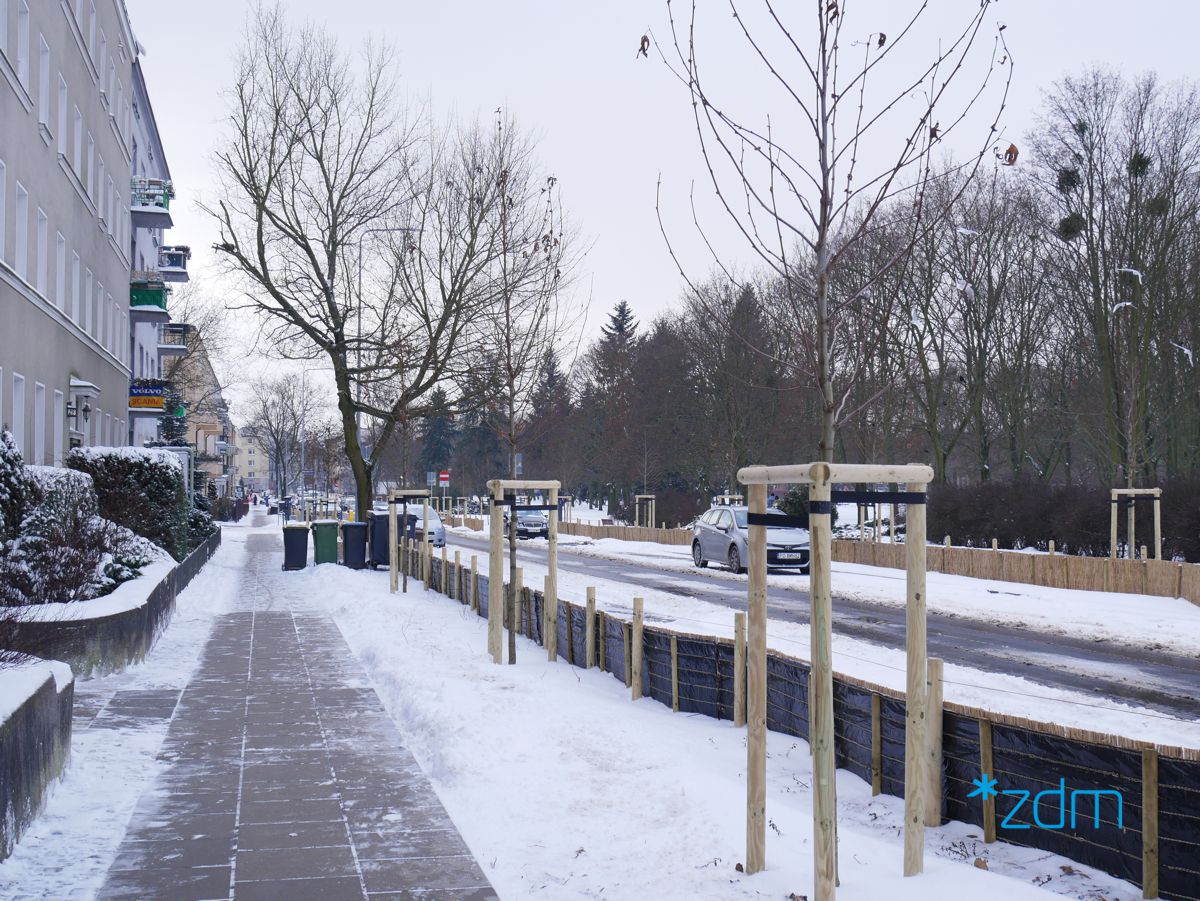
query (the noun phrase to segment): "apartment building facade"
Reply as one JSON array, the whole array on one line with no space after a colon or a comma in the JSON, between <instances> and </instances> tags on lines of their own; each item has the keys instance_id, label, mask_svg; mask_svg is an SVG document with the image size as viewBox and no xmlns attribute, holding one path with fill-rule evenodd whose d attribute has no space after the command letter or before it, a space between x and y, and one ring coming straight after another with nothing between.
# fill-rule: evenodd
<instances>
[{"instance_id":1,"label":"apartment building facade","mask_svg":"<svg viewBox=\"0 0 1200 901\"><path fill-rule=\"evenodd\" d=\"M0 0L0 424L10 428L28 463L59 465L70 446L120 445L155 437L158 427L153 390L130 380L158 378L161 358L179 344L179 327L170 325L160 267L165 260L186 278L186 259L159 256L169 218L170 179L137 60L138 47L122 0ZM131 279L134 263L152 248L144 269L157 275L150 284ZM131 192L131 178L140 168L144 176Z\"/></svg>"}]
</instances>

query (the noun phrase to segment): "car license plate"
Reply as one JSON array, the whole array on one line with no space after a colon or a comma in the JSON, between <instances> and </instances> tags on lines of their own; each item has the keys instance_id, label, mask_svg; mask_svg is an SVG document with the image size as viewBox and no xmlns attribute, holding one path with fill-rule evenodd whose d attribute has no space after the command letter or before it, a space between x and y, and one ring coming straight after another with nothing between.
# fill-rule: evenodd
<instances>
[{"instance_id":1,"label":"car license plate","mask_svg":"<svg viewBox=\"0 0 1200 901\"><path fill-rule=\"evenodd\" d=\"M798 560L803 559L803 553L787 552L781 552L777 555L780 560Z\"/></svg>"}]
</instances>

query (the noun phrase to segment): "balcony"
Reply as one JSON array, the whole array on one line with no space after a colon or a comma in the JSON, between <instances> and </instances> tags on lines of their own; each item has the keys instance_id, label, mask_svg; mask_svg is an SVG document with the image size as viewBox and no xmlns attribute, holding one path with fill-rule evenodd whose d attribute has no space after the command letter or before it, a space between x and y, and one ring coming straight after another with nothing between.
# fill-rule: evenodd
<instances>
[{"instance_id":1,"label":"balcony","mask_svg":"<svg viewBox=\"0 0 1200 901\"><path fill-rule=\"evenodd\" d=\"M167 307L167 298L171 290L166 287L159 273L155 271L135 271L131 274L130 293L130 309L133 322L145 322L166 323L169 318Z\"/></svg>"},{"instance_id":2,"label":"balcony","mask_svg":"<svg viewBox=\"0 0 1200 901\"><path fill-rule=\"evenodd\" d=\"M170 201L174 196L172 183L168 180L145 178L133 178L131 184L131 217L133 228L171 228L173 223L169 210Z\"/></svg>"},{"instance_id":3,"label":"balcony","mask_svg":"<svg viewBox=\"0 0 1200 901\"><path fill-rule=\"evenodd\" d=\"M179 245L161 247L159 251L158 271L164 281L169 282L185 283L189 281L189 275L187 269L187 263L191 256L190 247Z\"/></svg>"},{"instance_id":4,"label":"balcony","mask_svg":"<svg viewBox=\"0 0 1200 901\"><path fill-rule=\"evenodd\" d=\"M187 342L188 334L191 328L189 325L180 323L165 323L158 326L158 352L160 357L183 356L188 352Z\"/></svg>"}]
</instances>

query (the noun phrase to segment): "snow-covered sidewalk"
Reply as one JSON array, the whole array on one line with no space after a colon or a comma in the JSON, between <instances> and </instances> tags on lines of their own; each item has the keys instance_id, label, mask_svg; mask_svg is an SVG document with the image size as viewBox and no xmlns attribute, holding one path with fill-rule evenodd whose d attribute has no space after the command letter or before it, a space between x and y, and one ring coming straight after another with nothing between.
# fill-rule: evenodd
<instances>
[{"instance_id":1,"label":"snow-covered sidewalk","mask_svg":"<svg viewBox=\"0 0 1200 901\"><path fill-rule=\"evenodd\" d=\"M810 756L805 741L772 733L768 746L768 870L750 878L735 870L744 855L745 731L708 718L675 714L650 699L632 703L624 686L608 674L547 662L544 650L521 638L517 666L493 666L486 654L486 621L441 595L416 590L391 596L384 573L352 572L328 565L302 574L332 613L465 838L503 898L730 898L812 896ZM1047 889L1077 898L1134 899L1141 893L1127 884L1054 855L1000 843L985 846L977 828L957 823L927 831L927 872L917 879L901 877L903 801L885 796L871 798L870 786L844 771L838 775L841 899L1045 899ZM976 857L986 861L991 873L975 866Z\"/></svg>"}]
</instances>

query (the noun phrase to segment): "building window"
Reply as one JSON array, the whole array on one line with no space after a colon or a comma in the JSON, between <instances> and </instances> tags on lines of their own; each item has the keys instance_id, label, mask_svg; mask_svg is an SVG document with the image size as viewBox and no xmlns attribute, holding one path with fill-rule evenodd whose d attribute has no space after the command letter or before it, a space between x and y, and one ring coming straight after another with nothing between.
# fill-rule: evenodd
<instances>
[{"instance_id":1,"label":"building window","mask_svg":"<svg viewBox=\"0 0 1200 901\"><path fill-rule=\"evenodd\" d=\"M33 459L35 465L45 465L45 435L46 425L45 420L46 398L46 391L45 386L35 382L33 418Z\"/></svg>"},{"instance_id":2,"label":"building window","mask_svg":"<svg viewBox=\"0 0 1200 901\"><path fill-rule=\"evenodd\" d=\"M18 181L15 186L15 211L16 215L15 250L14 268L18 276L26 279L28 262L28 235L29 213L29 198L28 193Z\"/></svg>"},{"instance_id":3,"label":"building window","mask_svg":"<svg viewBox=\"0 0 1200 901\"><path fill-rule=\"evenodd\" d=\"M6 201L6 168L4 162L0 159L0 260L5 259L7 210ZM3 12L3 0L0 0L0 12Z\"/></svg>"},{"instance_id":4,"label":"building window","mask_svg":"<svg viewBox=\"0 0 1200 901\"><path fill-rule=\"evenodd\" d=\"M35 286L37 290L43 297L47 296L48 239L48 219L44 212L39 208L36 217L36 257Z\"/></svg>"},{"instance_id":5,"label":"building window","mask_svg":"<svg viewBox=\"0 0 1200 901\"><path fill-rule=\"evenodd\" d=\"M82 140L83 130L82 117L78 105L74 109L74 144L73 167L76 175L82 180Z\"/></svg>"},{"instance_id":6,"label":"building window","mask_svg":"<svg viewBox=\"0 0 1200 901\"><path fill-rule=\"evenodd\" d=\"M65 284L66 274L66 243L62 233L56 233L55 280L54 303L61 309L66 310Z\"/></svg>"},{"instance_id":7,"label":"building window","mask_svg":"<svg viewBox=\"0 0 1200 901\"><path fill-rule=\"evenodd\" d=\"M88 17L88 49L94 60L95 52L96 22L97 18L95 0L89 0Z\"/></svg>"},{"instance_id":8,"label":"building window","mask_svg":"<svg viewBox=\"0 0 1200 901\"><path fill-rule=\"evenodd\" d=\"M52 448L53 460L53 465L60 467L63 463L63 447L65 413L64 396L63 392L56 389L53 393L53 444Z\"/></svg>"},{"instance_id":9,"label":"building window","mask_svg":"<svg viewBox=\"0 0 1200 901\"><path fill-rule=\"evenodd\" d=\"M43 35L39 35L39 122L48 127L50 119L50 49Z\"/></svg>"},{"instance_id":10,"label":"building window","mask_svg":"<svg viewBox=\"0 0 1200 901\"><path fill-rule=\"evenodd\" d=\"M18 448L24 456L29 452L25 445L25 378L21 375L14 372L13 377L11 427L13 437Z\"/></svg>"},{"instance_id":11,"label":"building window","mask_svg":"<svg viewBox=\"0 0 1200 901\"><path fill-rule=\"evenodd\" d=\"M73 251L72 256L71 283L71 295L70 318L78 324L80 317L80 269L81 263L80 258L77 252Z\"/></svg>"},{"instance_id":12,"label":"building window","mask_svg":"<svg viewBox=\"0 0 1200 901\"><path fill-rule=\"evenodd\" d=\"M8 0L0 0L0 55L7 57L8 51L8 15L9 9Z\"/></svg>"},{"instance_id":13,"label":"building window","mask_svg":"<svg viewBox=\"0 0 1200 901\"><path fill-rule=\"evenodd\" d=\"M30 78L30 45L30 13L28 3L24 0L19 1L17 15L17 74L22 85L28 90Z\"/></svg>"},{"instance_id":14,"label":"building window","mask_svg":"<svg viewBox=\"0 0 1200 901\"><path fill-rule=\"evenodd\" d=\"M57 145L59 153L65 158L67 151L67 122L68 92L66 82L59 72L58 87L58 140Z\"/></svg>"},{"instance_id":15,"label":"building window","mask_svg":"<svg viewBox=\"0 0 1200 901\"><path fill-rule=\"evenodd\" d=\"M85 268L85 273L83 299L83 327L88 334L92 334L92 315L93 293L93 277L90 269Z\"/></svg>"},{"instance_id":16,"label":"building window","mask_svg":"<svg viewBox=\"0 0 1200 901\"><path fill-rule=\"evenodd\" d=\"M98 175L95 182L95 192L93 199L97 206L98 210L98 214L101 219L105 219L105 202L104 198L106 166L103 156L98 156Z\"/></svg>"}]
</instances>

